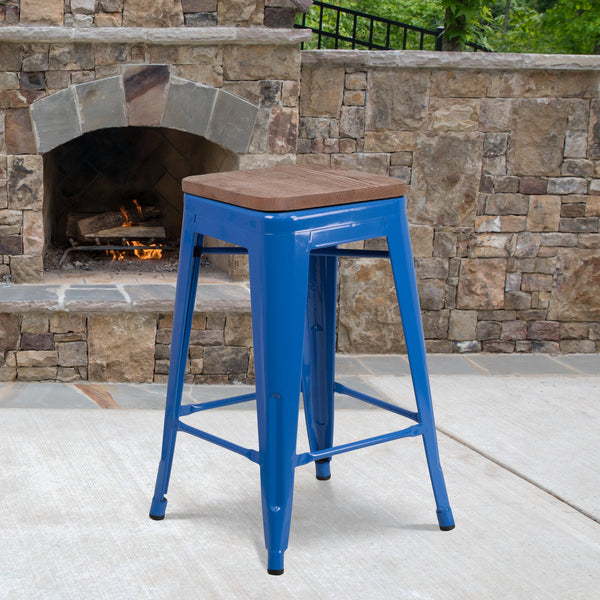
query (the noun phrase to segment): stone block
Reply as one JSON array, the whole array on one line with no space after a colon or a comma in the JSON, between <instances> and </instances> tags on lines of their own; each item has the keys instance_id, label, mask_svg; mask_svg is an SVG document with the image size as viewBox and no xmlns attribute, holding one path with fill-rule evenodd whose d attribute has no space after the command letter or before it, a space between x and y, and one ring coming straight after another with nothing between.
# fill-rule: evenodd
<instances>
[{"instance_id":1,"label":"stone block","mask_svg":"<svg viewBox=\"0 0 600 600\"><path fill-rule=\"evenodd\" d=\"M560 323L555 321L536 321L527 324L527 339L539 341L558 341L560 332Z\"/></svg>"},{"instance_id":2,"label":"stone block","mask_svg":"<svg viewBox=\"0 0 600 600\"><path fill-rule=\"evenodd\" d=\"M500 337L502 329L502 324L498 322L492 321L478 321L476 325L476 339L480 341L497 339Z\"/></svg>"},{"instance_id":3,"label":"stone block","mask_svg":"<svg viewBox=\"0 0 600 600\"><path fill-rule=\"evenodd\" d=\"M466 341L476 339L477 311L473 310L451 310L450 313L448 335L449 339L456 341Z\"/></svg>"},{"instance_id":4,"label":"stone block","mask_svg":"<svg viewBox=\"0 0 600 600\"><path fill-rule=\"evenodd\" d=\"M293 28L294 26L295 15L296 11L292 8L276 7L265 7L264 16L264 26L272 28Z\"/></svg>"},{"instance_id":5,"label":"stone block","mask_svg":"<svg viewBox=\"0 0 600 600\"><path fill-rule=\"evenodd\" d=\"M527 228L529 232L542 231L557 231L559 225L561 209L561 200L559 196L555 195L540 195L536 196L532 196L529 203L529 210L527 214Z\"/></svg>"},{"instance_id":6,"label":"stone block","mask_svg":"<svg viewBox=\"0 0 600 600\"><path fill-rule=\"evenodd\" d=\"M457 300L457 308L464 309L485 309L490 310L504 308L504 294L506 271L506 259L494 258L476 259L466 258L461 261Z\"/></svg>"},{"instance_id":7,"label":"stone block","mask_svg":"<svg viewBox=\"0 0 600 600\"><path fill-rule=\"evenodd\" d=\"M64 312L58 312L53 314L50 320L50 331L54 333L61 333L84 332L86 328L86 316L82 315Z\"/></svg>"},{"instance_id":8,"label":"stone block","mask_svg":"<svg viewBox=\"0 0 600 600\"><path fill-rule=\"evenodd\" d=\"M300 98L300 112L304 116L326 117L324 116L339 117L342 105L345 73L344 68L329 69L325 72L321 69L303 68ZM356 135L347 137L359 137Z\"/></svg>"},{"instance_id":9,"label":"stone block","mask_svg":"<svg viewBox=\"0 0 600 600\"><path fill-rule=\"evenodd\" d=\"M588 135L586 131L566 131L564 151L564 158L586 158L587 154L588 139Z\"/></svg>"},{"instance_id":10,"label":"stone block","mask_svg":"<svg viewBox=\"0 0 600 600\"><path fill-rule=\"evenodd\" d=\"M192 330L190 338L190 344L197 346L220 346L224 345L224 334L222 329L207 329L205 330Z\"/></svg>"},{"instance_id":11,"label":"stone block","mask_svg":"<svg viewBox=\"0 0 600 600\"><path fill-rule=\"evenodd\" d=\"M568 322L564 322L560 324L560 340L571 339L587 339L589 334L590 326L588 323L580 323L576 322L572 323Z\"/></svg>"},{"instance_id":12,"label":"stone block","mask_svg":"<svg viewBox=\"0 0 600 600\"><path fill-rule=\"evenodd\" d=\"M131 382L152 382L154 370L154 349L156 333L156 318L153 314L135 313L123 313L119 314L97 314L88 316L88 338L89 380L94 381Z\"/></svg>"},{"instance_id":13,"label":"stone block","mask_svg":"<svg viewBox=\"0 0 600 600\"><path fill-rule=\"evenodd\" d=\"M389 263L375 259L341 260L339 272L340 287L339 299L338 350L342 352L369 352L373 353L400 352L403 346L399 310L395 295L395 289Z\"/></svg>"},{"instance_id":14,"label":"stone block","mask_svg":"<svg viewBox=\"0 0 600 600\"><path fill-rule=\"evenodd\" d=\"M109 127L123 127L127 125L127 118L125 112L125 97L121 82L120 77L109 77L101 80L80 84L74 87L81 120L81 128L83 133Z\"/></svg>"},{"instance_id":15,"label":"stone block","mask_svg":"<svg viewBox=\"0 0 600 600\"><path fill-rule=\"evenodd\" d=\"M481 139L478 133L456 133L450 132L434 133L417 134L415 147L408 214L412 222L449 226L455 226L473 222L475 215L481 169Z\"/></svg>"},{"instance_id":16,"label":"stone block","mask_svg":"<svg viewBox=\"0 0 600 600\"><path fill-rule=\"evenodd\" d=\"M229 0L225 2L222 1L218 3L218 20L219 26L255 26L262 25L264 21L264 3L259 0Z\"/></svg>"},{"instance_id":17,"label":"stone block","mask_svg":"<svg viewBox=\"0 0 600 600\"><path fill-rule=\"evenodd\" d=\"M111 13L120 12L123 10L123 6L124 0L99 0L98 4L100 9L104 12Z\"/></svg>"},{"instance_id":18,"label":"stone block","mask_svg":"<svg viewBox=\"0 0 600 600\"><path fill-rule=\"evenodd\" d=\"M27 210L23 212L23 253L31 255L40 255L43 253L45 240L43 221L41 216L41 212Z\"/></svg>"},{"instance_id":19,"label":"stone block","mask_svg":"<svg viewBox=\"0 0 600 600\"><path fill-rule=\"evenodd\" d=\"M368 93L369 101L367 105L366 120L368 130L416 130L425 125L428 115L427 111L429 91L429 73L419 71L401 70L390 71L383 69L371 72L368 82Z\"/></svg>"},{"instance_id":20,"label":"stone block","mask_svg":"<svg viewBox=\"0 0 600 600\"><path fill-rule=\"evenodd\" d=\"M20 350L54 350L54 339L52 333L25 333L23 332L21 336Z\"/></svg>"},{"instance_id":21,"label":"stone block","mask_svg":"<svg viewBox=\"0 0 600 600\"><path fill-rule=\"evenodd\" d=\"M452 231L437 229L436 227L434 237L434 241L433 256L444 257L452 257L456 255L457 237L456 233Z\"/></svg>"},{"instance_id":22,"label":"stone block","mask_svg":"<svg viewBox=\"0 0 600 600\"><path fill-rule=\"evenodd\" d=\"M464 98L485 98L487 94L487 87L489 83L489 73L478 71L471 71L449 70L441 69L432 71L432 80L431 95L435 97Z\"/></svg>"},{"instance_id":23,"label":"stone block","mask_svg":"<svg viewBox=\"0 0 600 600\"><path fill-rule=\"evenodd\" d=\"M346 73L344 85L346 90L366 90L367 86L367 73L363 71L357 71L359 72Z\"/></svg>"},{"instance_id":24,"label":"stone block","mask_svg":"<svg viewBox=\"0 0 600 600\"><path fill-rule=\"evenodd\" d=\"M186 13L211 12L215 12L217 9L217 0L181 0L183 12Z\"/></svg>"},{"instance_id":25,"label":"stone block","mask_svg":"<svg viewBox=\"0 0 600 600\"><path fill-rule=\"evenodd\" d=\"M127 0L124 2L123 17L123 26L128 27L177 27L183 25L184 21L183 17L183 13L180 0L154 0L150 3L146 0Z\"/></svg>"},{"instance_id":26,"label":"stone block","mask_svg":"<svg viewBox=\"0 0 600 600\"><path fill-rule=\"evenodd\" d=\"M58 366L49 366L47 367L28 367L18 368L17 375L17 379L24 382L45 381L55 381L57 376Z\"/></svg>"},{"instance_id":27,"label":"stone block","mask_svg":"<svg viewBox=\"0 0 600 600\"><path fill-rule=\"evenodd\" d=\"M93 46L90 44L54 44L50 46L49 53L49 70L66 71L71 71L90 70L94 68L95 62L95 56Z\"/></svg>"},{"instance_id":28,"label":"stone block","mask_svg":"<svg viewBox=\"0 0 600 600\"><path fill-rule=\"evenodd\" d=\"M474 131L478 131L479 115L479 100L459 98L430 98L429 107L429 122L430 129L438 131L455 131L459 132Z\"/></svg>"},{"instance_id":29,"label":"stone block","mask_svg":"<svg viewBox=\"0 0 600 600\"><path fill-rule=\"evenodd\" d=\"M469 341L462 341L454 342L453 347L455 352L460 353L472 353L481 351L481 346L479 342L475 340Z\"/></svg>"},{"instance_id":30,"label":"stone block","mask_svg":"<svg viewBox=\"0 0 600 600\"><path fill-rule=\"evenodd\" d=\"M9 154L35 154L37 150L31 119L30 112L27 108L19 108L15 109L9 109L6 111L5 130L5 137L6 149Z\"/></svg>"},{"instance_id":31,"label":"stone block","mask_svg":"<svg viewBox=\"0 0 600 600\"><path fill-rule=\"evenodd\" d=\"M434 229L426 225L409 224L412 249L414 257L431 257L433 253L433 243Z\"/></svg>"},{"instance_id":32,"label":"stone block","mask_svg":"<svg viewBox=\"0 0 600 600\"><path fill-rule=\"evenodd\" d=\"M585 178L575 177L561 177L559 178L550 178L548 181L548 194L587 194L587 181Z\"/></svg>"},{"instance_id":33,"label":"stone block","mask_svg":"<svg viewBox=\"0 0 600 600\"><path fill-rule=\"evenodd\" d=\"M576 234L568 233L542 233L540 238L542 246L561 247L572 247L577 246L578 239Z\"/></svg>"},{"instance_id":34,"label":"stone block","mask_svg":"<svg viewBox=\"0 0 600 600\"><path fill-rule=\"evenodd\" d=\"M275 154L286 154L294 152L296 145L298 125L298 114L296 108L289 108L274 106L271 111L268 128L268 150ZM325 140L325 152L339 152L339 140Z\"/></svg>"},{"instance_id":35,"label":"stone block","mask_svg":"<svg viewBox=\"0 0 600 600\"><path fill-rule=\"evenodd\" d=\"M69 88L57 92L31 105L31 115L37 140L37 144L39 152L46 152L80 135L82 131L77 110L75 97L73 88Z\"/></svg>"},{"instance_id":36,"label":"stone block","mask_svg":"<svg viewBox=\"0 0 600 600\"><path fill-rule=\"evenodd\" d=\"M527 97L542 98L555 95L557 76L556 72L548 71L511 70L492 74L488 94L489 96L510 97L517 97L515 98Z\"/></svg>"},{"instance_id":37,"label":"stone block","mask_svg":"<svg viewBox=\"0 0 600 600\"><path fill-rule=\"evenodd\" d=\"M470 255L479 258L489 258L508 257L513 254L516 240L514 235L508 234L488 233L490 234L480 234L473 236L470 245Z\"/></svg>"},{"instance_id":38,"label":"stone block","mask_svg":"<svg viewBox=\"0 0 600 600\"><path fill-rule=\"evenodd\" d=\"M529 175L558 175L563 156L563 152L566 130L568 104L567 100L553 99L520 99L515 101L511 125L511 143L508 150L508 162L509 174L518 176Z\"/></svg>"},{"instance_id":39,"label":"stone block","mask_svg":"<svg viewBox=\"0 0 600 600\"><path fill-rule=\"evenodd\" d=\"M521 290L525 292L540 292L549 291L552 289L553 279L552 275L536 273L522 273Z\"/></svg>"},{"instance_id":40,"label":"stone block","mask_svg":"<svg viewBox=\"0 0 600 600\"><path fill-rule=\"evenodd\" d=\"M594 165L592 161L583 159L565 159L561 167L561 175L564 177L568 177L589 178L593 176L594 169Z\"/></svg>"},{"instance_id":41,"label":"stone block","mask_svg":"<svg viewBox=\"0 0 600 600\"><path fill-rule=\"evenodd\" d=\"M177 78L172 78L169 90L162 125L166 127L190 132L198 135L205 136L213 106L214 106L217 90L212 88L193 83Z\"/></svg>"},{"instance_id":42,"label":"stone block","mask_svg":"<svg viewBox=\"0 0 600 600\"><path fill-rule=\"evenodd\" d=\"M561 218L559 224L559 231L567 233L598 233L599 229L599 220L596 216L591 218Z\"/></svg>"},{"instance_id":43,"label":"stone block","mask_svg":"<svg viewBox=\"0 0 600 600\"><path fill-rule=\"evenodd\" d=\"M25 313L22 318L21 327L21 333L27 333L44 334L49 332L49 319L47 315L35 313Z\"/></svg>"},{"instance_id":44,"label":"stone block","mask_svg":"<svg viewBox=\"0 0 600 600\"><path fill-rule=\"evenodd\" d=\"M20 20L22 24L57 25L63 25L64 7L64 0L45 0L41 2L38 0L21 0L20 5Z\"/></svg>"},{"instance_id":45,"label":"stone block","mask_svg":"<svg viewBox=\"0 0 600 600\"><path fill-rule=\"evenodd\" d=\"M24 367L55 367L58 363L58 355L57 351L47 351L25 350L23 351L18 351L16 354L17 365L19 368Z\"/></svg>"},{"instance_id":46,"label":"stone block","mask_svg":"<svg viewBox=\"0 0 600 600\"><path fill-rule=\"evenodd\" d=\"M87 353L87 343L84 341L74 341L72 342L67 342L57 343L58 361L59 366L66 367L87 366L88 362Z\"/></svg>"},{"instance_id":47,"label":"stone block","mask_svg":"<svg viewBox=\"0 0 600 600\"><path fill-rule=\"evenodd\" d=\"M70 6L72 14L93 15L95 12L96 7L97 3L97 0L70 0Z\"/></svg>"},{"instance_id":48,"label":"stone block","mask_svg":"<svg viewBox=\"0 0 600 600\"><path fill-rule=\"evenodd\" d=\"M0 357L3 357L6 352L10 350L16 350L19 338L19 315L8 313L0 313Z\"/></svg>"},{"instance_id":49,"label":"stone block","mask_svg":"<svg viewBox=\"0 0 600 600\"><path fill-rule=\"evenodd\" d=\"M548 315L549 319L559 321L596 321L600 319L600 296L597 291L600 287L600 250L593 249L560 248L557 258L557 268Z\"/></svg>"},{"instance_id":50,"label":"stone block","mask_svg":"<svg viewBox=\"0 0 600 600\"><path fill-rule=\"evenodd\" d=\"M581 217L585 216L586 210L586 205L583 201L582 203L574 203L562 204L560 212L560 216L566 218L570 218Z\"/></svg>"},{"instance_id":51,"label":"stone block","mask_svg":"<svg viewBox=\"0 0 600 600\"><path fill-rule=\"evenodd\" d=\"M514 351L515 346L514 342L506 341L497 341L486 341L482 342L482 351L489 353L510 353Z\"/></svg>"},{"instance_id":52,"label":"stone block","mask_svg":"<svg viewBox=\"0 0 600 600\"><path fill-rule=\"evenodd\" d=\"M415 136L414 132L406 131L392 131L374 132L368 131L363 134L365 139L364 146L364 152L412 152L415 145ZM360 137L358 135L349 137Z\"/></svg>"},{"instance_id":53,"label":"stone block","mask_svg":"<svg viewBox=\"0 0 600 600\"><path fill-rule=\"evenodd\" d=\"M122 26L122 13L96 13L94 19L94 25L97 27L118 27Z\"/></svg>"},{"instance_id":54,"label":"stone block","mask_svg":"<svg viewBox=\"0 0 600 600\"><path fill-rule=\"evenodd\" d=\"M587 131L589 126L590 106L589 100L575 99L569 100L568 117L568 131Z\"/></svg>"},{"instance_id":55,"label":"stone block","mask_svg":"<svg viewBox=\"0 0 600 600\"><path fill-rule=\"evenodd\" d=\"M258 110L256 106L222 90L218 90L213 111L207 129L206 138L234 152L246 152L250 141Z\"/></svg>"},{"instance_id":56,"label":"stone block","mask_svg":"<svg viewBox=\"0 0 600 600\"><path fill-rule=\"evenodd\" d=\"M2 6L0 9L0 25L18 25L19 21L19 6Z\"/></svg>"},{"instance_id":57,"label":"stone block","mask_svg":"<svg viewBox=\"0 0 600 600\"><path fill-rule=\"evenodd\" d=\"M166 102L169 79L169 69L167 65L131 65L124 68L123 83L125 94L128 122L130 126L160 126L161 124Z\"/></svg>"},{"instance_id":58,"label":"stone block","mask_svg":"<svg viewBox=\"0 0 600 600\"><path fill-rule=\"evenodd\" d=\"M529 197L521 194L494 194L487 197L485 209L485 213L489 215L527 215L529 208Z\"/></svg>"},{"instance_id":59,"label":"stone block","mask_svg":"<svg viewBox=\"0 0 600 600\"><path fill-rule=\"evenodd\" d=\"M343 169L356 169L375 174L388 175L388 155L380 153L359 153L351 154L333 154L331 164L332 168Z\"/></svg>"},{"instance_id":60,"label":"stone block","mask_svg":"<svg viewBox=\"0 0 600 600\"><path fill-rule=\"evenodd\" d=\"M248 348L242 347L221 346L219 347L210 347L205 349L203 363L203 373L209 375L228 374L237 374L246 373L248 368Z\"/></svg>"},{"instance_id":61,"label":"stone block","mask_svg":"<svg viewBox=\"0 0 600 600\"><path fill-rule=\"evenodd\" d=\"M0 235L0 255L18 255L22 254L23 250L23 241L21 235Z\"/></svg>"},{"instance_id":62,"label":"stone block","mask_svg":"<svg viewBox=\"0 0 600 600\"><path fill-rule=\"evenodd\" d=\"M596 353L596 345L594 341L588 340L562 340L560 343L560 352L565 354L574 353Z\"/></svg>"},{"instance_id":63,"label":"stone block","mask_svg":"<svg viewBox=\"0 0 600 600\"><path fill-rule=\"evenodd\" d=\"M447 337L448 333L449 311L447 310L435 310L433 311L422 311L422 318L424 333L424 337L427 339L442 339Z\"/></svg>"},{"instance_id":64,"label":"stone block","mask_svg":"<svg viewBox=\"0 0 600 600\"><path fill-rule=\"evenodd\" d=\"M344 138L362 138L365 134L365 109L361 107L352 107L342 106L340 112L339 131L339 135ZM367 151L373 152L376 150L372 149Z\"/></svg>"},{"instance_id":65,"label":"stone block","mask_svg":"<svg viewBox=\"0 0 600 600\"><path fill-rule=\"evenodd\" d=\"M57 90L64 89L69 87L70 81L70 73L67 71L47 71L46 74L46 83L48 90Z\"/></svg>"},{"instance_id":66,"label":"stone block","mask_svg":"<svg viewBox=\"0 0 600 600\"><path fill-rule=\"evenodd\" d=\"M534 177L523 177L518 180L519 182L519 188L518 190L520 194L529 195L547 194L547 181L548 180Z\"/></svg>"},{"instance_id":67,"label":"stone block","mask_svg":"<svg viewBox=\"0 0 600 600\"><path fill-rule=\"evenodd\" d=\"M29 256L23 255L21 256L11 256L10 261L11 275L13 283L38 283L42 281L43 267L43 260L41 256Z\"/></svg>"},{"instance_id":68,"label":"stone block","mask_svg":"<svg viewBox=\"0 0 600 600\"><path fill-rule=\"evenodd\" d=\"M589 151L589 158L600 158L600 99L594 99L591 103L590 130Z\"/></svg>"},{"instance_id":69,"label":"stone block","mask_svg":"<svg viewBox=\"0 0 600 600\"><path fill-rule=\"evenodd\" d=\"M298 49L290 46L275 46L257 45L245 46L233 45L224 47L223 56L224 77L230 81L256 81L268 79L283 80L298 80L300 73L300 53ZM316 113L309 111L301 111L304 115L322 116L326 113ZM340 102L343 88L343 78L339 88ZM335 81L329 81L330 85L334 85Z\"/></svg>"},{"instance_id":70,"label":"stone block","mask_svg":"<svg viewBox=\"0 0 600 600\"><path fill-rule=\"evenodd\" d=\"M479 130L485 132L505 132L510 129L511 119L514 101L512 99L500 98L482 98L481 103L479 117Z\"/></svg>"},{"instance_id":71,"label":"stone block","mask_svg":"<svg viewBox=\"0 0 600 600\"><path fill-rule=\"evenodd\" d=\"M224 333L225 339L225 344L229 346L243 346L252 347L253 345L251 315L248 313L230 313L227 317Z\"/></svg>"},{"instance_id":72,"label":"stone block","mask_svg":"<svg viewBox=\"0 0 600 600\"><path fill-rule=\"evenodd\" d=\"M600 179L595 179L590 182L589 187L589 194L593 196L600 196Z\"/></svg>"}]
</instances>

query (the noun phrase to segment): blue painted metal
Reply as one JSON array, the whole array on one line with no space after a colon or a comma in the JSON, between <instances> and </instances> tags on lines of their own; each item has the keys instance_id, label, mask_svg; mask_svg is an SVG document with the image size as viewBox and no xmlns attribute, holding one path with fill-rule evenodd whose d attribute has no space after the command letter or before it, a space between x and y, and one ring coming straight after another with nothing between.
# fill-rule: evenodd
<instances>
[{"instance_id":1,"label":"blue painted metal","mask_svg":"<svg viewBox=\"0 0 600 600\"><path fill-rule=\"evenodd\" d=\"M422 435L441 528L450 529L454 524L439 460L418 298L404 197L307 210L278 213L264 213L186 194L177 288L162 452L150 514L156 520L163 517L177 431L189 433L250 458L260 465L264 533L270 573L281 574L290 530L295 467L315 460L318 478L325 479L330 476L330 456L399 438ZM336 245L378 237L387 237L418 409L415 413L352 390L334 381L337 256L389 256L385 251L351 251L338 249ZM255 394L181 407L182 389L201 253L216 250L202 248L203 234L232 243L239 247L218 249L218 253L249 253L256 384ZM339 446L333 446L333 402L335 390L417 421L416 425L398 431ZM251 450L185 424L179 419L194 412L250 400L256 398L259 450ZM298 455L296 449L300 390L303 391L310 452Z\"/></svg>"}]
</instances>

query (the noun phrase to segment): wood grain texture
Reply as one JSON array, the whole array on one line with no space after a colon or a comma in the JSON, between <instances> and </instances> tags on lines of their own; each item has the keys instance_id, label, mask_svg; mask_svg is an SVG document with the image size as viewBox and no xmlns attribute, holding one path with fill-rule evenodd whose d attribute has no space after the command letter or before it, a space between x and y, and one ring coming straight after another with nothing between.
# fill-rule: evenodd
<instances>
[{"instance_id":1,"label":"wood grain texture","mask_svg":"<svg viewBox=\"0 0 600 600\"><path fill-rule=\"evenodd\" d=\"M334 170L315 165L302 165L217 173L188 177L183 180L183 189L185 193L260 211L271 212L291 211L338 205L403 196L406 192L406 183L397 179L352 170Z\"/></svg>"}]
</instances>

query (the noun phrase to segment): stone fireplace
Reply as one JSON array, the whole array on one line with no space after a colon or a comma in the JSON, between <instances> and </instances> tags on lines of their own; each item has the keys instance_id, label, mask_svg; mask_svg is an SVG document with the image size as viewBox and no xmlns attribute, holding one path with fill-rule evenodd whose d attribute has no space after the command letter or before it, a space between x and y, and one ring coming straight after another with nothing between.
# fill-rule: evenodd
<instances>
[{"instance_id":1,"label":"stone fireplace","mask_svg":"<svg viewBox=\"0 0 600 600\"><path fill-rule=\"evenodd\" d=\"M96 215L112 215L135 204L152 216L142 225L165 234L158 241L176 250L181 229L182 207L181 179L188 175L294 162L298 122L301 41L310 38L310 33L291 29L297 5L287 0L246 2L214 0L126 0L30 2L9 0L0 6L0 102L3 130L0 178L5 183L0 200L0 380L30 380L162 381L166 379L175 272L94 272L78 269L77 250L70 251L71 269L57 269L57 257L74 243L80 247L86 243L78 223ZM242 258L222 256L201 277L187 380L216 382L245 381L252 379L251 341L247 284L235 282L245 275ZM105 240L91 237L90 245L104 245Z\"/></svg>"}]
</instances>

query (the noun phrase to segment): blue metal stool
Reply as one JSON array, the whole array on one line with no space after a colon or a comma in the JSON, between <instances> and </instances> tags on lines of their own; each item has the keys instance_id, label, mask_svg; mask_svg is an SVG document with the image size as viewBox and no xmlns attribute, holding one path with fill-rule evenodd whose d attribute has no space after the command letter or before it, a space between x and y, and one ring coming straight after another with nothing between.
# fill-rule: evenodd
<instances>
[{"instance_id":1,"label":"blue metal stool","mask_svg":"<svg viewBox=\"0 0 600 600\"><path fill-rule=\"evenodd\" d=\"M157 521L165 517L167 492L177 432L183 431L243 455L260 466L264 531L269 574L281 575L289 536L295 467L315 461L317 479L329 479L331 456L403 437L422 436L437 508L437 517L442 531L455 528L438 453L421 320L405 204L405 184L399 180L353 171L336 171L314 166L289 166L190 177L184 180L185 201L162 451L150 516ZM334 380L337 256L378 256L391 258L418 412L409 411L347 388ZM256 383L255 394L192 405L180 405L201 254L247 252L249 259ZM345 394L393 412L417 423L399 431L333 447L333 392ZM259 442L259 450L248 449L183 423L180 418L198 411L249 401L256 398ZM338 250L339 244L387 236L389 251ZM298 455L296 448L300 391L303 395L310 451ZM240 248L203 248L203 235L237 244Z\"/></svg>"}]
</instances>

